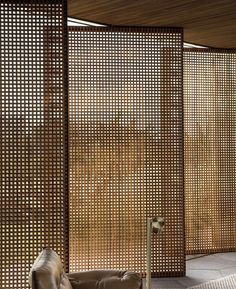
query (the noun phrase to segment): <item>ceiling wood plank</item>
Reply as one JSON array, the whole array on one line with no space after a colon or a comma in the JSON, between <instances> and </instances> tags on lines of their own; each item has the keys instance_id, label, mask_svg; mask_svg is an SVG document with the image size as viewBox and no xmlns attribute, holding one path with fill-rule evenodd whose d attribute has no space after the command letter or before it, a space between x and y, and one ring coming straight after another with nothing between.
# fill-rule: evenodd
<instances>
[{"instance_id":1,"label":"ceiling wood plank","mask_svg":"<svg viewBox=\"0 0 236 289\"><path fill-rule=\"evenodd\" d=\"M94 0L68 0L68 16L90 21L107 24L107 25L150 26L183 27L185 32L184 39L187 42L211 47L222 48L236 48L236 0L208 0L204 1L194 0L145 0Z\"/></svg>"}]
</instances>

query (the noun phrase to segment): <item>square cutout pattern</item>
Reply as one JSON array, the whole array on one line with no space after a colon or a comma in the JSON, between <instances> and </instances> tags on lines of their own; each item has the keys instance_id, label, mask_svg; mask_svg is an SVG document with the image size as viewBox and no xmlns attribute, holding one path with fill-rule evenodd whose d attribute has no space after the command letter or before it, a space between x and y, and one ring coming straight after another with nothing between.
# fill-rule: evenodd
<instances>
[{"instance_id":1,"label":"square cutout pattern","mask_svg":"<svg viewBox=\"0 0 236 289\"><path fill-rule=\"evenodd\" d=\"M186 249L188 254L231 251L235 251L236 245L236 204L235 195L236 181L235 177L236 157L235 145L236 127L235 119L236 115L236 101L235 97L236 91L235 85L236 75L236 50L186 49L184 53L184 121L185 163L185 205L186 235Z\"/></svg>"},{"instance_id":2,"label":"square cutout pattern","mask_svg":"<svg viewBox=\"0 0 236 289\"><path fill-rule=\"evenodd\" d=\"M67 105L67 63L64 54L67 48L67 25L65 1L30 1L1 1L0 6L0 65L1 69L0 82L1 141L0 184L0 220L0 264L1 276L0 287L6 289L28 288L28 276L31 265L43 247L50 247L56 250L63 260L65 266L68 270L68 248L67 187Z\"/></svg>"},{"instance_id":3,"label":"square cutout pattern","mask_svg":"<svg viewBox=\"0 0 236 289\"><path fill-rule=\"evenodd\" d=\"M166 227L163 235L153 237L152 266L152 276L180 276L184 274L185 267L183 200L183 187L182 100L182 29L137 28L127 27L112 28L74 27L69 29L69 112L70 214L70 271L111 268L116 269L127 269L139 272L144 276L146 269L146 221L149 216L162 215L166 221Z\"/></svg>"}]
</instances>

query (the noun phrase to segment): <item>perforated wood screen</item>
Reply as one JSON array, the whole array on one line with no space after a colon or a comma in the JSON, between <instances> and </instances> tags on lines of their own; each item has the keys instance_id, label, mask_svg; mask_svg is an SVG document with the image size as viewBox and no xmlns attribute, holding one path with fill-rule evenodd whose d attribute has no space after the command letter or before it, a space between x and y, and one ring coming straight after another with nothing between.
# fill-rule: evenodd
<instances>
[{"instance_id":1,"label":"perforated wood screen","mask_svg":"<svg viewBox=\"0 0 236 289\"><path fill-rule=\"evenodd\" d=\"M236 246L236 202L235 197L236 181L235 174L236 156L235 152L236 138L236 125L235 121L236 113L236 101L235 97L236 91L236 51L212 50L196 50L186 49L184 53L184 112L185 118L184 122L185 142L185 184L186 206L186 245L187 253L196 253L228 251L235 250Z\"/></svg>"},{"instance_id":2,"label":"perforated wood screen","mask_svg":"<svg viewBox=\"0 0 236 289\"><path fill-rule=\"evenodd\" d=\"M0 170L0 266L1 276L0 287L5 289L10 288L28 288L28 273L34 260L43 247L48 246L55 249L61 256L66 267L68 268L67 215L67 156L66 125L67 113L66 54L66 32L66 8L65 1L34 0L28 1L6 1L0 2L0 94L1 98L0 105L1 122L0 137L0 149L1 153Z\"/></svg>"},{"instance_id":3,"label":"perforated wood screen","mask_svg":"<svg viewBox=\"0 0 236 289\"><path fill-rule=\"evenodd\" d=\"M98 268L128 269L144 273L146 269L146 218L158 215L163 216L166 222L165 230L162 236L154 236L152 255L152 276L163 275L167 276L184 274L184 240L183 195L182 110L182 29L134 28L78 28L69 29L69 98L70 190L70 270L74 271Z\"/></svg>"}]
</instances>

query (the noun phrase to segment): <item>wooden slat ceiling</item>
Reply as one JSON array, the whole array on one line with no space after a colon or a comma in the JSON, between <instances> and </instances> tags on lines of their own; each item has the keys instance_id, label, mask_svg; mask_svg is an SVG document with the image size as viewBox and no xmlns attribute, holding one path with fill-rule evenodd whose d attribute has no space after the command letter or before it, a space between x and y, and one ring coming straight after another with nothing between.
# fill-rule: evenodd
<instances>
[{"instance_id":1,"label":"wooden slat ceiling","mask_svg":"<svg viewBox=\"0 0 236 289\"><path fill-rule=\"evenodd\" d=\"M68 0L68 16L80 19L111 25L151 26L184 27L184 41L191 43L212 47L221 48L236 48L236 0L145 0L72 0Z\"/></svg>"}]
</instances>

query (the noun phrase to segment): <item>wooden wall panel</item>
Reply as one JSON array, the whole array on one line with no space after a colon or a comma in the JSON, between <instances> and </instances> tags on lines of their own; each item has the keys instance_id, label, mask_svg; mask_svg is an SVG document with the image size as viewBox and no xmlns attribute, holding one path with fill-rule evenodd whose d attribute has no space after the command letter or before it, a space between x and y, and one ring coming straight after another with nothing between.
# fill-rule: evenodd
<instances>
[{"instance_id":1,"label":"wooden wall panel","mask_svg":"<svg viewBox=\"0 0 236 289\"><path fill-rule=\"evenodd\" d=\"M236 68L236 57L235 50L198 50L186 49L184 53L184 110L185 118L184 122L185 126L184 130L185 134L185 185L186 207L186 247L187 253L206 253L213 252L234 251L236 247L236 214L235 187L236 183L235 176L235 171L236 159L235 148L236 126L235 122L236 110L235 94Z\"/></svg>"},{"instance_id":2,"label":"wooden wall panel","mask_svg":"<svg viewBox=\"0 0 236 289\"><path fill-rule=\"evenodd\" d=\"M68 196L67 171L67 70L66 52L67 48L67 37L66 2L45 0L13 1L6 1L0 3L0 101L0 140L1 159L0 164L0 269L0 287L6 289L19 289L28 288L28 273L33 262L43 247L50 247L56 250L63 260L66 269L68 269L68 225L67 200Z\"/></svg>"},{"instance_id":3,"label":"wooden wall panel","mask_svg":"<svg viewBox=\"0 0 236 289\"><path fill-rule=\"evenodd\" d=\"M151 216L162 215L166 221L166 227L162 237L154 236L153 249L152 272L153 276L180 276L184 274L185 268L183 201L183 157L182 134L182 29L136 28L90 28L69 28L69 120L70 190L70 271L107 268L135 270L145 275L146 261L146 219Z\"/></svg>"}]
</instances>

